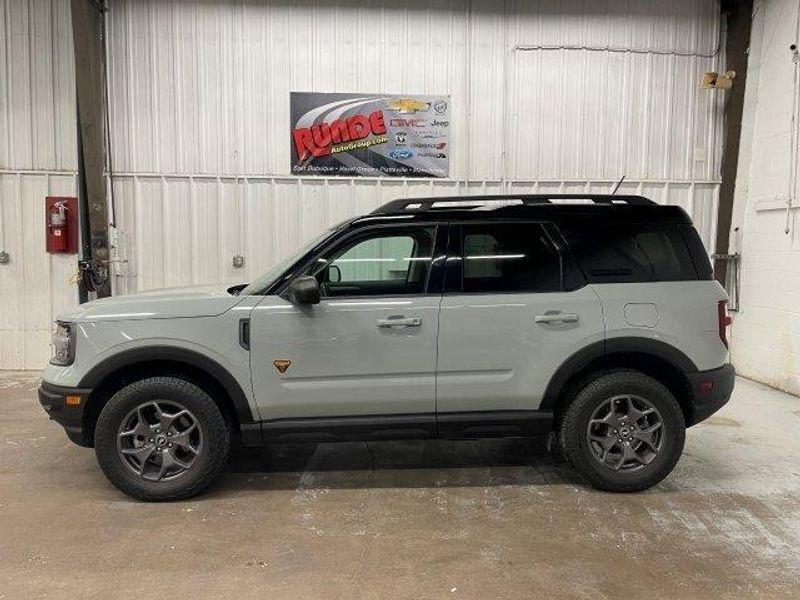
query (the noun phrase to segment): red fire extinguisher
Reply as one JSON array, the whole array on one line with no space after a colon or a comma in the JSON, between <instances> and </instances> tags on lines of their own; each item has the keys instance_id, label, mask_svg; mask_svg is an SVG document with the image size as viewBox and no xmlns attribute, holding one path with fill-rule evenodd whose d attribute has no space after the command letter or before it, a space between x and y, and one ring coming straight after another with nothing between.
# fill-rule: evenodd
<instances>
[{"instance_id":1,"label":"red fire extinguisher","mask_svg":"<svg viewBox=\"0 0 800 600\"><path fill-rule=\"evenodd\" d=\"M60 201L52 204L49 214L48 225L51 247L53 252L65 252L68 248L68 242L67 219L68 208L65 202Z\"/></svg>"}]
</instances>

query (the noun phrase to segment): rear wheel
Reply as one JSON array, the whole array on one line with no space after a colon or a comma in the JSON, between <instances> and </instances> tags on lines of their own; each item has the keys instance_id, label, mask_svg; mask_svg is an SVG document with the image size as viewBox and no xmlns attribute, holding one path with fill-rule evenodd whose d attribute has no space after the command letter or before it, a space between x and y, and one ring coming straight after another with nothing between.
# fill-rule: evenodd
<instances>
[{"instance_id":1,"label":"rear wheel","mask_svg":"<svg viewBox=\"0 0 800 600\"><path fill-rule=\"evenodd\" d=\"M193 383L176 377L153 377L130 384L115 394L100 412L95 432L95 450L98 462L108 479L122 491L136 498L146 500L173 500L191 497L206 488L224 466L229 450L229 433L220 410L208 394Z\"/></svg>"},{"instance_id":2,"label":"rear wheel","mask_svg":"<svg viewBox=\"0 0 800 600\"><path fill-rule=\"evenodd\" d=\"M600 375L586 384L577 394L563 418L559 435L563 452L569 463L597 489L619 492L639 491L655 485L671 472L682 453L685 435L685 423L679 404L669 390L655 379L636 371L619 371Z\"/></svg>"}]
</instances>

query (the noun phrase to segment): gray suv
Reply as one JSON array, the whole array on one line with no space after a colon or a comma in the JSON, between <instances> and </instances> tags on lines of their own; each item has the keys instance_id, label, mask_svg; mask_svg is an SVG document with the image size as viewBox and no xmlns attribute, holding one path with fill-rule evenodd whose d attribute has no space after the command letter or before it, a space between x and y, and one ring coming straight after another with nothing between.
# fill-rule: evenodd
<instances>
[{"instance_id":1,"label":"gray suv","mask_svg":"<svg viewBox=\"0 0 800 600\"><path fill-rule=\"evenodd\" d=\"M58 319L53 338L54 354L38 391L43 407L76 444L93 447L101 468L114 485L138 499L159 500L186 498L203 490L224 467L233 435L246 446L280 443L550 435L570 464L596 489L623 492L645 490L668 475L681 455L686 429L719 409L731 396L735 374L728 362L726 293L712 277L707 254L687 214L677 206L661 206L639 196L578 195L562 196L517 195L396 200L329 230L250 284L150 291L91 302Z\"/></svg>"}]
</instances>

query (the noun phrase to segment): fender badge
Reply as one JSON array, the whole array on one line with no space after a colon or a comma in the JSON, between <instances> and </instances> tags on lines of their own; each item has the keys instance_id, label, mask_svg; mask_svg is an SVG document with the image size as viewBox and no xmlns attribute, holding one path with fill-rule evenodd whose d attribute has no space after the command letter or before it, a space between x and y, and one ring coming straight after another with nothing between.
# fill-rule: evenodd
<instances>
[{"instance_id":1,"label":"fender badge","mask_svg":"<svg viewBox=\"0 0 800 600\"><path fill-rule=\"evenodd\" d=\"M291 360L281 359L273 360L273 364L278 371L278 372L282 374L286 372L291 365Z\"/></svg>"}]
</instances>

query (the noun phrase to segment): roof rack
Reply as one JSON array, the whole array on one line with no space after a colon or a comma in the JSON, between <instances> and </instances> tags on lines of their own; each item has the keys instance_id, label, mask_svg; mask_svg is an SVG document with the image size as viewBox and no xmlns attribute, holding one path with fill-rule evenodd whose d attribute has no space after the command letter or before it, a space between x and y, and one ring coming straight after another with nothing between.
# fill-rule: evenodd
<instances>
[{"instance_id":1,"label":"roof rack","mask_svg":"<svg viewBox=\"0 0 800 600\"><path fill-rule=\"evenodd\" d=\"M655 206L655 202L642 196L634 195L586 194L510 194L508 195L485 195L415 198L396 199L385 204L376 209L372 214L382 214L402 212L423 212L437 210L463 210L478 209L489 210L511 205L564 205L585 204L602 205Z\"/></svg>"}]
</instances>

